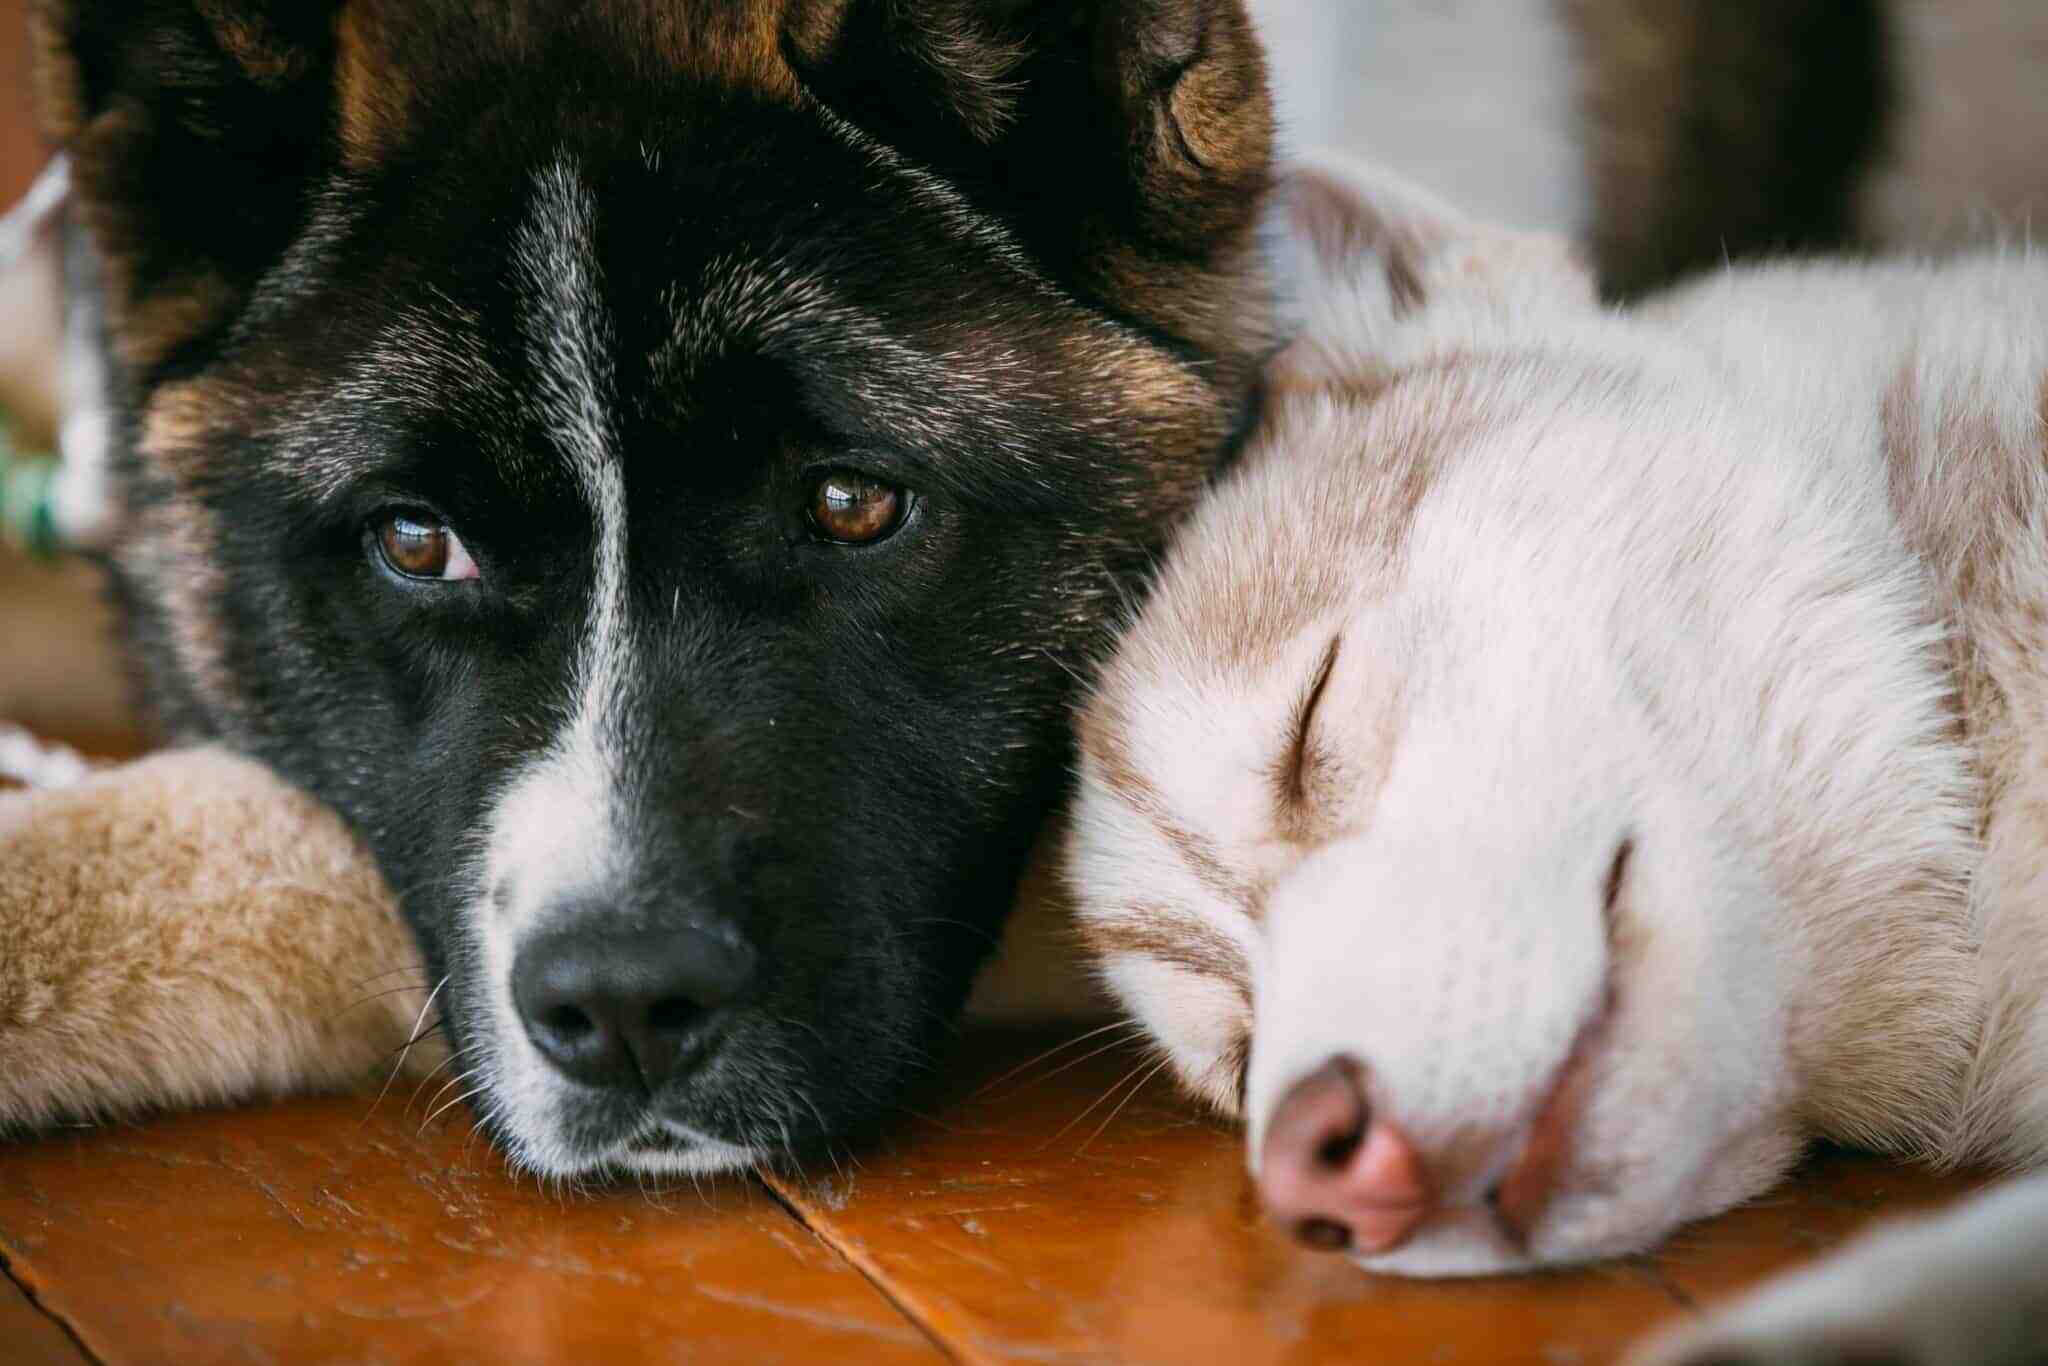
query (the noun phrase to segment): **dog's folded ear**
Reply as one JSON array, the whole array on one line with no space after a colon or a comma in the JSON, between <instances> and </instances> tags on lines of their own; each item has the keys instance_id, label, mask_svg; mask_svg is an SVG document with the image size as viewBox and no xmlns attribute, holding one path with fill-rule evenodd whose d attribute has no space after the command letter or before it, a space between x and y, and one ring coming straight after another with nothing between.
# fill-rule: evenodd
<instances>
[{"instance_id":1,"label":"dog's folded ear","mask_svg":"<svg viewBox=\"0 0 2048 1366\"><path fill-rule=\"evenodd\" d=\"M1255 225L1270 172L1272 120L1262 51L1241 0L851 0L830 19L790 25L786 47L803 87L847 122L963 189L981 210L998 215L1053 272L1171 334L1222 353L1264 301L1224 287L1227 277L1256 282Z\"/></svg>"},{"instance_id":2,"label":"dog's folded ear","mask_svg":"<svg viewBox=\"0 0 2048 1366\"><path fill-rule=\"evenodd\" d=\"M74 200L99 247L114 340L128 363L145 369L171 360L180 344L205 328L283 248L302 216L311 165L330 141L334 3L317 0L32 0L31 16L37 102L45 133L72 156Z\"/></svg>"},{"instance_id":3,"label":"dog's folded ear","mask_svg":"<svg viewBox=\"0 0 2048 1366\"><path fill-rule=\"evenodd\" d=\"M1563 237L1514 231L1473 221L1427 192L1384 172L1328 156L1290 166L1281 177L1271 203L1286 332L1296 340L1268 369L1268 383L1277 386L1313 386L1375 374L1395 353L1400 330L1425 313L1444 319L1462 309L1591 308L1595 303L1592 276Z\"/></svg>"}]
</instances>

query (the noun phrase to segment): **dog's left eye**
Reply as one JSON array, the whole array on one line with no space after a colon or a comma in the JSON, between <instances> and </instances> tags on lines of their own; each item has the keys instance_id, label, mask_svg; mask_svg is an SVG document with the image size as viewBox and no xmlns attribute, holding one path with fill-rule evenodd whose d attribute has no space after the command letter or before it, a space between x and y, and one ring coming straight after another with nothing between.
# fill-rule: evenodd
<instances>
[{"instance_id":1,"label":"dog's left eye","mask_svg":"<svg viewBox=\"0 0 2048 1366\"><path fill-rule=\"evenodd\" d=\"M390 569L404 578L450 582L472 580L481 577L477 565L453 530L422 512L396 512L383 515L376 527L376 540L380 556Z\"/></svg>"},{"instance_id":2,"label":"dog's left eye","mask_svg":"<svg viewBox=\"0 0 2048 1366\"><path fill-rule=\"evenodd\" d=\"M906 493L898 488L851 471L834 471L821 476L813 487L808 512L812 526L822 538L835 543L850 545L866 544L886 538L900 526L910 503Z\"/></svg>"}]
</instances>

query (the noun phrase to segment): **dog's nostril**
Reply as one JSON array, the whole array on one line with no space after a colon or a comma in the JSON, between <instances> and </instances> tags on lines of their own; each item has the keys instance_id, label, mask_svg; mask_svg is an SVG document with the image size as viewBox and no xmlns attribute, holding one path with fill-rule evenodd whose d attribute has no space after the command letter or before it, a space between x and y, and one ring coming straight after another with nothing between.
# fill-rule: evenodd
<instances>
[{"instance_id":1,"label":"dog's nostril","mask_svg":"<svg viewBox=\"0 0 2048 1366\"><path fill-rule=\"evenodd\" d=\"M1344 1251L1352 1245L1352 1234L1349 1228L1337 1221L1323 1218L1309 1218L1301 1221L1295 1225L1294 1234L1297 1241L1309 1248L1321 1251Z\"/></svg>"},{"instance_id":2,"label":"dog's nostril","mask_svg":"<svg viewBox=\"0 0 2048 1366\"><path fill-rule=\"evenodd\" d=\"M649 1010L648 1023L653 1030L669 1033L684 1032L694 1027L706 1013L703 1007L694 1001L677 995L658 1000Z\"/></svg>"},{"instance_id":3,"label":"dog's nostril","mask_svg":"<svg viewBox=\"0 0 2048 1366\"><path fill-rule=\"evenodd\" d=\"M549 1032L565 1040L571 1040L592 1032L597 1028L587 1013L575 1006L563 1005L549 1011L543 1016L541 1023Z\"/></svg>"},{"instance_id":4,"label":"dog's nostril","mask_svg":"<svg viewBox=\"0 0 2048 1366\"><path fill-rule=\"evenodd\" d=\"M1321 1166L1332 1171L1340 1170L1348 1164L1365 1138L1368 1117L1362 1115L1358 1123L1348 1131L1332 1135L1321 1143L1315 1153L1315 1160Z\"/></svg>"}]
</instances>

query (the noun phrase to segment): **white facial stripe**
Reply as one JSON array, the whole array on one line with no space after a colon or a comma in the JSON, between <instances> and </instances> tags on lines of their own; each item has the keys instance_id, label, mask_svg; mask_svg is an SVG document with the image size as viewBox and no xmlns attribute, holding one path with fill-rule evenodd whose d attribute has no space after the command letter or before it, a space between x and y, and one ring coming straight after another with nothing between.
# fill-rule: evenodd
<instances>
[{"instance_id":1,"label":"white facial stripe","mask_svg":"<svg viewBox=\"0 0 2048 1366\"><path fill-rule=\"evenodd\" d=\"M615 711L626 670L626 497L610 410L614 395L612 330L599 297L593 243L594 207L588 191L565 158L537 175L533 214L520 233L515 255L527 289L522 328L540 377L539 397L549 434L570 464L594 518L597 546L591 613L577 668L578 699L568 746L600 748L598 730Z\"/></svg>"},{"instance_id":2,"label":"white facial stripe","mask_svg":"<svg viewBox=\"0 0 2048 1366\"><path fill-rule=\"evenodd\" d=\"M594 204L572 165L563 157L536 175L531 215L517 237L515 258L524 288L521 328L538 376L537 398L544 423L558 454L568 462L593 519L595 546L590 605L575 665L570 715L553 746L528 769L500 806L492 861L495 882L500 874L546 869L546 887L526 886L540 878L512 876L509 920L516 925L529 921L541 900L601 884L618 841L616 723L621 714L628 659L626 497L611 409L614 396L612 329L599 295L594 246Z\"/></svg>"},{"instance_id":3,"label":"white facial stripe","mask_svg":"<svg viewBox=\"0 0 2048 1366\"><path fill-rule=\"evenodd\" d=\"M620 732L631 649L627 595L626 494L611 410L614 399L612 327L601 302L593 244L594 206L586 186L565 157L537 174L530 217L518 234L514 255L523 288L521 329L539 381L535 399L557 455L566 460L593 518L595 537L591 598L574 668L569 710L555 739L513 782L489 821L481 886L468 915L487 1013L481 1027L493 1105L507 1132L515 1160L544 1173L571 1173L614 1162L648 1170L709 1171L741 1164L739 1149L665 1154L653 1165L634 1154L572 1151L560 1136L556 1116L569 1088L529 1043L509 990L513 962L523 937L552 907L582 894L598 893L618 879L625 840L618 800Z\"/></svg>"}]
</instances>

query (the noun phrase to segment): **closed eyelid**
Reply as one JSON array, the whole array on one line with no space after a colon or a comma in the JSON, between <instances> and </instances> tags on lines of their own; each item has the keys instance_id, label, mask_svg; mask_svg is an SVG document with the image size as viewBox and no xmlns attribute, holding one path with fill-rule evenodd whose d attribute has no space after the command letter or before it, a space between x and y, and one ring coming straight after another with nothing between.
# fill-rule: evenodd
<instances>
[{"instance_id":1,"label":"closed eyelid","mask_svg":"<svg viewBox=\"0 0 2048 1366\"><path fill-rule=\"evenodd\" d=\"M1327 646L1311 683L1293 712L1288 743L1278 766L1276 788L1282 814L1297 817L1304 812L1310 798L1309 777L1316 756L1310 742L1317 709L1325 693L1341 650L1342 636L1334 636Z\"/></svg>"}]
</instances>

